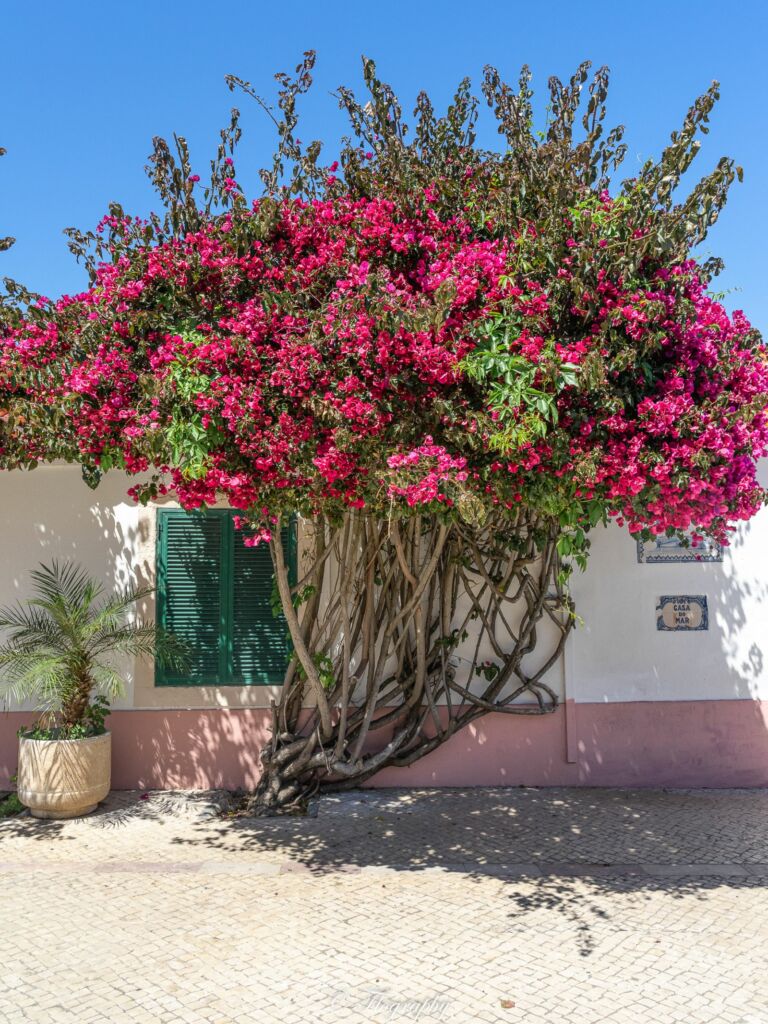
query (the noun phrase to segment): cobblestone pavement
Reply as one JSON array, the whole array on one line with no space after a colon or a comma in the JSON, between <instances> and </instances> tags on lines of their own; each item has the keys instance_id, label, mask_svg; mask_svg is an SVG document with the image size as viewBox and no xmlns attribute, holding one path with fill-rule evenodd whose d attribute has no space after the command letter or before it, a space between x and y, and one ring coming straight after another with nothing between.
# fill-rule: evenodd
<instances>
[{"instance_id":1,"label":"cobblestone pavement","mask_svg":"<svg viewBox=\"0 0 768 1024\"><path fill-rule=\"evenodd\" d=\"M316 816L249 821L216 817L216 794L115 794L90 818L60 824L20 817L0 822L0 1022L46 1024L204 1024L402 1024L409 1021L658 1024L768 1024L768 791L698 792L487 789L356 793L319 802Z\"/></svg>"}]
</instances>

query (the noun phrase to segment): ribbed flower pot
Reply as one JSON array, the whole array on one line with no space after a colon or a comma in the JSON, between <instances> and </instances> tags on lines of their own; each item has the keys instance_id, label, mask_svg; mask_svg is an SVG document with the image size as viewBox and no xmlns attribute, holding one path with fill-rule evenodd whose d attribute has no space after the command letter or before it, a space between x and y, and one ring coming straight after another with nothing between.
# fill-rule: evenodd
<instances>
[{"instance_id":1,"label":"ribbed flower pot","mask_svg":"<svg viewBox=\"0 0 768 1024\"><path fill-rule=\"evenodd\" d=\"M107 732L97 736L73 740L43 740L20 737L18 777L18 797L34 817L60 819L78 817L89 813L109 794L111 782L111 734Z\"/></svg>"}]
</instances>

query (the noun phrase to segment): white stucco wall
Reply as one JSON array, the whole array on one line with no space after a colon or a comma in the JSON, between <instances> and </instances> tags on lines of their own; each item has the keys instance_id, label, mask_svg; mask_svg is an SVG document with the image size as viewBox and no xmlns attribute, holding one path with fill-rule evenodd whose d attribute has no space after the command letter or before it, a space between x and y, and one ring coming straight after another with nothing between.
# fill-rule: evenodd
<instances>
[{"instance_id":1,"label":"white stucco wall","mask_svg":"<svg viewBox=\"0 0 768 1024\"><path fill-rule=\"evenodd\" d=\"M768 678L764 650L768 640L768 508L738 532L722 563L637 564L635 543L625 530L614 527L595 531L589 569L574 579L573 590L582 624L572 635L564 667L566 695L580 702L768 698ZM55 557L76 559L110 588L132 581L154 579L153 544L147 514L125 497L130 481L120 473L109 473L95 492L87 490L76 467L52 466L29 472L0 473L0 606L28 595L28 570ZM198 687L152 692L146 668L135 699L132 675L122 706L234 706L263 704L270 694L231 688L203 694ZM710 624L708 632L657 632L655 606L661 594L704 594L708 597ZM558 665L546 680L561 694L563 670Z\"/></svg>"},{"instance_id":2,"label":"white stucco wall","mask_svg":"<svg viewBox=\"0 0 768 1024\"><path fill-rule=\"evenodd\" d=\"M70 466L41 466L30 472L0 473L0 607L27 598L30 588L29 571L54 559L71 559L84 566L91 575L103 581L107 592L146 577L147 567L139 556L142 546L140 510L125 494L131 483L124 474L110 473L95 491L88 490L78 469ZM128 689L125 698L115 706L132 704L133 665L127 665Z\"/></svg>"},{"instance_id":3,"label":"white stucco wall","mask_svg":"<svg viewBox=\"0 0 768 1024\"><path fill-rule=\"evenodd\" d=\"M574 634L566 663L569 695L580 701L689 700L748 698L768 699L768 667L765 663L768 646L768 508L764 508L753 520L737 529L721 563L638 564L635 543L626 531L613 526L595 531L588 570L575 578L572 589L583 624ZM708 632L661 632L656 629L655 604L661 595L707 595L709 611ZM768 465L762 466L762 484L768 483Z\"/></svg>"}]
</instances>

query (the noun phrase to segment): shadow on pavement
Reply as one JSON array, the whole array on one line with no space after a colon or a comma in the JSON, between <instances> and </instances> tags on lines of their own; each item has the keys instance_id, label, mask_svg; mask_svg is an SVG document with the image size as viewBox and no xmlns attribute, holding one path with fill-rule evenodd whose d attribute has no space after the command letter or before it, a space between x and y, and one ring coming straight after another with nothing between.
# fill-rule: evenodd
<instances>
[{"instance_id":1,"label":"shadow on pavement","mask_svg":"<svg viewBox=\"0 0 768 1024\"><path fill-rule=\"evenodd\" d=\"M497 788L430 790L368 790L321 798L309 816L249 819L220 816L225 794L115 793L96 813L77 822L42 822L24 816L0 822L0 862L3 837L27 838L35 842L76 840L84 831L129 830L134 823L164 824L162 846L178 855L164 866L145 863L153 854L142 852L141 830L136 831L136 869L204 871L214 884L217 873L251 875L305 875L308 880L336 874L364 874L383 887L395 873L444 875L444 901L457 900L457 913L462 913L457 882L497 880L500 898L510 900L509 929L525 929L555 911L563 915L583 957L594 952L593 929L608 922L614 932L624 929L614 896L642 902L664 892L672 901L690 897L705 899L715 890L763 887L768 881L768 791L681 791Z\"/></svg>"}]
</instances>

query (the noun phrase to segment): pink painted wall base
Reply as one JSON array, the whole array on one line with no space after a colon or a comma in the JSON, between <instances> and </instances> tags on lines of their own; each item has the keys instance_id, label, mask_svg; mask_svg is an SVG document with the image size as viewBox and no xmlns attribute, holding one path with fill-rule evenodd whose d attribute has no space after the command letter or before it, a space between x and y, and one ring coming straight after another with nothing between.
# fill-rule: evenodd
<instances>
[{"instance_id":1,"label":"pink painted wall base","mask_svg":"<svg viewBox=\"0 0 768 1024\"><path fill-rule=\"evenodd\" d=\"M713 787L768 786L768 702L742 700L599 703L572 704L544 717L489 715L465 729L444 746L407 769L386 769L369 785L425 787L500 785L634 787ZM267 735L268 711L252 709L148 710L116 711L107 722L113 734L113 787L117 789L192 789L253 787L259 775L258 750ZM9 786L17 764L17 729L31 721L30 713L0 713L0 788Z\"/></svg>"}]
</instances>

